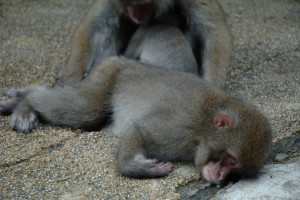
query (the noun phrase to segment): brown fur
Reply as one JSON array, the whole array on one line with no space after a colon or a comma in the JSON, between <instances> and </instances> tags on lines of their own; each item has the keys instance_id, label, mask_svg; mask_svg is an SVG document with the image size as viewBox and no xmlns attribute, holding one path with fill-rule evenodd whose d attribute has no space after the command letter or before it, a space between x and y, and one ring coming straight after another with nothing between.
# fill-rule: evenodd
<instances>
[{"instance_id":1,"label":"brown fur","mask_svg":"<svg viewBox=\"0 0 300 200\"><path fill-rule=\"evenodd\" d=\"M224 87L226 80L226 71L230 61L231 43L231 37L226 23L224 14L220 6L216 0L181 0L177 1L173 0L162 1L158 0L152 0L151 5L154 13L153 17L149 20L148 25L161 23L175 26L180 29L187 39L192 49L198 65L198 74L206 80L213 83L216 87ZM92 6L91 10L84 21L80 26L74 37L71 51L71 55L67 64L60 73L58 83L63 84L76 82L82 79L82 76L87 73L105 57L117 55L121 55L126 47L129 40L139 25L136 24L130 20L126 7L122 0L99 0ZM143 0L138 1L126 1L129 2L143 2Z\"/></svg>"},{"instance_id":2,"label":"brown fur","mask_svg":"<svg viewBox=\"0 0 300 200\"><path fill-rule=\"evenodd\" d=\"M108 114L112 112L112 122L111 129L114 135L122 137L119 150L117 168L121 174L133 177L155 177L167 175L172 169L173 165L169 161L179 161L194 162L197 169L201 169L208 164L222 160L226 152L230 153L237 161L239 165L239 171L248 176L256 174L266 161L271 145L271 130L267 119L254 107L226 93L211 86L207 83L193 75L171 70L165 70L138 63L129 59L113 57L105 60L94 68L92 73L85 79L77 84L69 86L49 88L42 88L30 92L14 90L9 93L13 97L13 93L26 94L13 111L14 127L23 131L27 131L36 125L36 121L31 121L25 117L34 115L52 124L70 126L76 128L84 128L94 126L101 123ZM215 116L219 113L224 113L234 119L234 126L227 128L216 128L214 124ZM5 109L5 102L0 102L0 111ZM28 126L24 128L24 122L30 122Z\"/></svg>"}]
</instances>

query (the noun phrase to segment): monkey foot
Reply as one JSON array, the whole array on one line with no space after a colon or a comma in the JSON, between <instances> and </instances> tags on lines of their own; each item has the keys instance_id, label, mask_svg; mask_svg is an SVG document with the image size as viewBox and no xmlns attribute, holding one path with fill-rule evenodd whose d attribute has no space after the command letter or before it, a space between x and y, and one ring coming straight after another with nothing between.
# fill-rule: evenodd
<instances>
[{"instance_id":1,"label":"monkey foot","mask_svg":"<svg viewBox=\"0 0 300 200\"><path fill-rule=\"evenodd\" d=\"M12 115L10 125L12 129L16 129L23 132L27 133L31 130L37 127L38 123L39 123L37 118L36 114L32 112L27 113L23 113L15 112Z\"/></svg>"},{"instance_id":2,"label":"monkey foot","mask_svg":"<svg viewBox=\"0 0 300 200\"><path fill-rule=\"evenodd\" d=\"M24 100L20 102L13 111L11 118L11 120L10 125L12 129L16 129L23 132L27 133L33 129L37 127L38 123L39 123L37 114L36 114L32 108L28 103L26 100Z\"/></svg>"}]
</instances>

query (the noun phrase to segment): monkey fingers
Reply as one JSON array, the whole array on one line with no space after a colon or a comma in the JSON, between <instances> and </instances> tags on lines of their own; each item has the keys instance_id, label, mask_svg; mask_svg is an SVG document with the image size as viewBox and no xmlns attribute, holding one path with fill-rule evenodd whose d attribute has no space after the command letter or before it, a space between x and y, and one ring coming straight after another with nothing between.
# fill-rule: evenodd
<instances>
[{"instance_id":1,"label":"monkey fingers","mask_svg":"<svg viewBox=\"0 0 300 200\"><path fill-rule=\"evenodd\" d=\"M150 170L152 175L152 177L159 177L168 175L171 171L172 172L174 166L173 164L169 162L165 163L163 162L159 162L161 163L156 164L156 167L155 168L151 168Z\"/></svg>"},{"instance_id":2,"label":"monkey fingers","mask_svg":"<svg viewBox=\"0 0 300 200\"><path fill-rule=\"evenodd\" d=\"M173 171L174 165L170 162L165 162L167 163L163 162L160 162L156 164L156 168L163 173L167 174L166 175Z\"/></svg>"},{"instance_id":3,"label":"monkey fingers","mask_svg":"<svg viewBox=\"0 0 300 200\"><path fill-rule=\"evenodd\" d=\"M156 159L142 159L144 160L139 160L140 168L145 170L142 171L144 172L143 176L148 177L160 177L168 175L171 171L172 172L174 165L170 162L160 162L158 163Z\"/></svg>"},{"instance_id":4,"label":"monkey fingers","mask_svg":"<svg viewBox=\"0 0 300 200\"><path fill-rule=\"evenodd\" d=\"M11 119L10 125L12 129L16 129L23 132L27 133L31 130L37 127L38 123L39 123L38 118L36 114L32 109L30 105L28 104L26 100L23 101L17 105L13 112Z\"/></svg>"},{"instance_id":5,"label":"monkey fingers","mask_svg":"<svg viewBox=\"0 0 300 200\"><path fill-rule=\"evenodd\" d=\"M167 163L163 162L160 162L156 164L156 167L159 168L171 168L171 169L175 166L170 162L165 162Z\"/></svg>"}]
</instances>

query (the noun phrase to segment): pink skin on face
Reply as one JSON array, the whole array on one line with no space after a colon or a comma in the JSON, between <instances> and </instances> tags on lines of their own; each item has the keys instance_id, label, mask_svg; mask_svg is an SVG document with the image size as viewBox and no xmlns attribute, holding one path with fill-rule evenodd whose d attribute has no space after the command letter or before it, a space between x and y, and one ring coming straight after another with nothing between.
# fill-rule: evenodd
<instances>
[{"instance_id":1,"label":"pink skin on face","mask_svg":"<svg viewBox=\"0 0 300 200\"><path fill-rule=\"evenodd\" d=\"M153 14L152 11L150 3L139 3L135 4L127 4L127 7L130 18L136 23L139 24L145 24L148 22L152 15Z\"/></svg>"},{"instance_id":2,"label":"pink skin on face","mask_svg":"<svg viewBox=\"0 0 300 200\"><path fill-rule=\"evenodd\" d=\"M209 162L202 167L202 174L207 181L218 184L222 182L226 177L229 173L233 172L237 172L237 171L240 166L240 165L233 156L228 153L226 153L224 157L218 162Z\"/></svg>"}]
</instances>

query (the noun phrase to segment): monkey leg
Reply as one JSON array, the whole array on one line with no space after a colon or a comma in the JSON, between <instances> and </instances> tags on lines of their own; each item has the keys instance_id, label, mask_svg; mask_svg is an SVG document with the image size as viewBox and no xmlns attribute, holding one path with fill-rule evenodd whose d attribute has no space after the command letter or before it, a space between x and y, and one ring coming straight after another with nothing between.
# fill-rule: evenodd
<instances>
[{"instance_id":1,"label":"monkey leg","mask_svg":"<svg viewBox=\"0 0 300 200\"><path fill-rule=\"evenodd\" d=\"M9 99L2 101L0 101L0 114L3 115L11 114L17 105L29 94L33 91L40 90L44 88L43 86L38 86L40 87L36 87L17 89L11 89L5 90L3 91L3 95L8 97Z\"/></svg>"},{"instance_id":2,"label":"monkey leg","mask_svg":"<svg viewBox=\"0 0 300 200\"><path fill-rule=\"evenodd\" d=\"M51 124L67 126L75 128L86 128L90 129L99 128L102 124L104 119L108 116L110 108L109 100L111 91L114 85L117 66L109 68L109 63L104 63L103 66L101 64L96 67L93 74L86 79L75 84L55 87L51 88L42 87L21 89L17 90L10 90L6 92L9 99L0 103L0 113L7 113L12 112L11 123L11 127L24 132L28 132L37 126L38 120L47 122Z\"/></svg>"},{"instance_id":3,"label":"monkey leg","mask_svg":"<svg viewBox=\"0 0 300 200\"><path fill-rule=\"evenodd\" d=\"M119 172L123 175L131 177L140 178L149 178L166 176L171 172L173 168L173 164L169 162L159 162L155 159L146 159L146 145L142 135L140 133L138 128L130 128L131 130L126 133L121 139L120 146L118 152L118 162L117 167Z\"/></svg>"},{"instance_id":4,"label":"monkey leg","mask_svg":"<svg viewBox=\"0 0 300 200\"><path fill-rule=\"evenodd\" d=\"M9 99L4 101L0 101L0 114L4 115L13 113L12 116L10 124L13 129L16 128L23 131L27 133L30 130L34 128L38 125L38 120L36 114L32 110L32 109L27 103L27 102L23 100L31 93L34 91L40 91L46 89L45 87L41 86L37 87L35 87L19 89L13 89L5 90L3 91L3 95L9 97Z\"/></svg>"},{"instance_id":5,"label":"monkey leg","mask_svg":"<svg viewBox=\"0 0 300 200\"><path fill-rule=\"evenodd\" d=\"M66 87L45 88L47 87L22 89L18 90L10 90L5 94L12 98L2 102L0 102L0 114L12 112L11 120L10 124L13 129L16 129L27 133L38 125L38 121L41 120L52 124L70 126L74 128L84 128L88 127L91 128L100 124L105 115L105 105L104 103L105 99L104 95L98 94L93 90L83 92L81 87L64 86ZM21 90L25 91L19 98L14 96L21 94ZM28 91L31 93L26 94ZM95 97L91 95L97 95Z\"/></svg>"}]
</instances>

